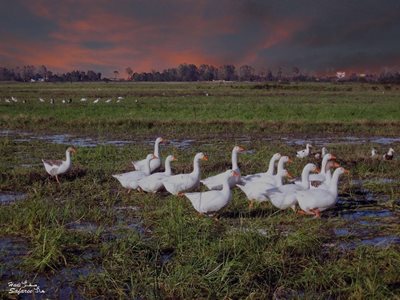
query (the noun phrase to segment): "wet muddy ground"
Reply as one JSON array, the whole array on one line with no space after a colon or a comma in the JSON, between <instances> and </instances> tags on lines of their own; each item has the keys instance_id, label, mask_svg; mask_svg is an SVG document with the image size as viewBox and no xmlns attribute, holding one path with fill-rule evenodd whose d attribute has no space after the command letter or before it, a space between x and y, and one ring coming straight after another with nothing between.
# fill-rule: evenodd
<instances>
[{"instance_id":1,"label":"wet muddy ground","mask_svg":"<svg viewBox=\"0 0 400 300\"><path fill-rule=\"evenodd\" d=\"M372 187L376 185L393 185L398 186L399 178L372 177L366 178L354 178L347 182L348 188L345 193L340 194L336 207L322 217L340 219L340 225L332 229L330 242L326 243L325 247L334 247L344 251L353 250L360 246L373 247L386 247L400 244L400 236L397 226L400 215L398 211L385 204L390 200L398 206L400 199L391 199L391 195L375 191ZM27 238L8 236L0 236L0 282L18 281L28 278L47 291L45 297L65 298L73 296L76 300L82 298L84 293L76 287L89 276L103 272L101 264L98 260L99 254L97 250L89 249L80 252L81 262L78 266L65 266L56 270L38 273L30 273L26 271L21 271L22 258L30 255L31 244ZM98 224L94 222L77 220L63 225L65 230L97 238L104 241L121 240L134 233L142 237L151 239L152 231L136 214L142 209L138 206L119 203L111 208L115 211L116 219L115 224L111 225ZM140 140L107 140L88 137L79 137L67 134L49 135L36 135L31 133L7 130L0 131L0 137L6 138L16 143L28 143L34 141L39 141L50 144L71 145L79 147L96 147L100 145L109 145L120 147L134 144L152 148L153 139ZM311 142L314 146L346 145L377 144L383 147L389 146L394 147L400 144L400 138L378 136L374 137L349 137L305 138L294 138L284 137L279 139L279 143L284 143L289 147L297 147ZM169 145L182 151L200 145L210 146L216 143L226 143L226 141L211 140L203 141L188 139L186 140L169 140ZM25 191L0 191L0 205L14 205L22 202L29 197ZM41 163L33 159L26 153L17 153L19 166L28 169L41 167ZM159 261L162 266L174 258L175 248L166 248L159 251ZM254 143L251 139L244 137L236 137L236 141L241 144L248 145ZM255 149L248 148L246 153L250 155L257 153ZM258 232L262 234L268 234L267 230L259 227ZM277 142L273 139L266 138L260 142ZM21 299L30 299L28 295ZM117 197L117 191L112 191ZM44 299L37 295L37 299Z\"/></svg>"}]
</instances>

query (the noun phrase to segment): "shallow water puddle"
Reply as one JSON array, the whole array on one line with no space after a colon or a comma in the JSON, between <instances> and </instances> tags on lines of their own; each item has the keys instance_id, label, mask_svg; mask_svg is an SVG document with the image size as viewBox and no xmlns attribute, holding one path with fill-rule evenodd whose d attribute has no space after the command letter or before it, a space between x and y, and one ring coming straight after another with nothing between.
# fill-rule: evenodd
<instances>
[{"instance_id":1,"label":"shallow water puddle","mask_svg":"<svg viewBox=\"0 0 400 300\"><path fill-rule=\"evenodd\" d=\"M25 199L27 195L25 193L13 192L0 192L0 205L5 205L12 204L17 201Z\"/></svg>"},{"instance_id":2,"label":"shallow water puddle","mask_svg":"<svg viewBox=\"0 0 400 300\"><path fill-rule=\"evenodd\" d=\"M57 144L74 145L80 147L95 147L99 145L108 145L123 146L135 143L154 145L154 139L126 140L111 140L97 139L89 137L78 137L70 134L38 135L33 133L10 130L0 130L0 137L7 137L12 138L18 142L27 142L35 140L39 140ZM334 143L354 144L373 143L385 145L400 143L400 137L385 137L381 136L373 137L363 137L346 136L342 137L326 137L304 138L282 137L270 138L257 138L257 140L261 140L265 142L278 141L284 141L286 144L300 146L310 143L316 146L324 146ZM186 149L191 147L196 143L206 143L210 140L203 140L203 141L191 139L172 139L167 142L174 147L180 149ZM247 144L252 141L246 136L229 137L228 138L242 144ZM221 139L214 139L217 141Z\"/></svg>"}]
</instances>

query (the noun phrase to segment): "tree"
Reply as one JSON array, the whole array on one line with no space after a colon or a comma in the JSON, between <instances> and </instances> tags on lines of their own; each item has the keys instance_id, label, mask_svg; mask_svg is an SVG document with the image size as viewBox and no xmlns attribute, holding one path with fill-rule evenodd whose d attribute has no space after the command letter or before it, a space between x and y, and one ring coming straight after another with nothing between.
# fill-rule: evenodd
<instances>
[{"instance_id":1,"label":"tree","mask_svg":"<svg viewBox=\"0 0 400 300\"><path fill-rule=\"evenodd\" d=\"M234 65L224 65L220 67L218 71L218 79L228 81L233 81L237 79L236 70Z\"/></svg>"},{"instance_id":2,"label":"tree","mask_svg":"<svg viewBox=\"0 0 400 300\"><path fill-rule=\"evenodd\" d=\"M128 75L128 80L131 80L132 78L133 71L131 67L127 67L125 70Z\"/></svg>"},{"instance_id":3,"label":"tree","mask_svg":"<svg viewBox=\"0 0 400 300\"><path fill-rule=\"evenodd\" d=\"M211 81L217 79L217 70L214 66L205 64L202 64L198 69L199 76L199 80L204 81Z\"/></svg>"},{"instance_id":4,"label":"tree","mask_svg":"<svg viewBox=\"0 0 400 300\"><path fill-rule=\"evenodd\" d=\"M248 65L242 65L239 69L239 80L242 81L253 81L254 79L254 68Z\"/></svg>"},{"instance_id":5,"label":"tree","mask_svg":"<svg viewBox=\"0 0 400 300\"><path fill-rule=\"evenodd\" d=\"M192 64L180 64L178 67L178 76L179 76L181 81L197 81L198 79L198 70L196 65Z\"/></svg>"},{"instance_id":6,"label":"tree","mask_svg":"<svg viewBox=\"0 0 400 300\"><path fill-rule=\"evenodd\" d=\"M113 70L114 76L114 78L116 81L119 75L119 71L115 70L114 72Z\"/></svg>"}]
</instances>

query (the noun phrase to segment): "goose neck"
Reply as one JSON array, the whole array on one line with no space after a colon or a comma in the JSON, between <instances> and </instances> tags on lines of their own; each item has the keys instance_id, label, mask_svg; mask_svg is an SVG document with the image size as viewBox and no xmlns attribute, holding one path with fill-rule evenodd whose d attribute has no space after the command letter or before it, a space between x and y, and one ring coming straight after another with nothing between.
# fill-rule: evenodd
<instances>
[{"instance_id":1,"label":"goose neck","mask_svg":"<svg viewBox=\"0 0 400 300\"><path fill-rule=\"evenodd\" d=\"M234 170L238 169L238 152L234 150L232 152L232 170Z\"/></svg>"}]
</instances>

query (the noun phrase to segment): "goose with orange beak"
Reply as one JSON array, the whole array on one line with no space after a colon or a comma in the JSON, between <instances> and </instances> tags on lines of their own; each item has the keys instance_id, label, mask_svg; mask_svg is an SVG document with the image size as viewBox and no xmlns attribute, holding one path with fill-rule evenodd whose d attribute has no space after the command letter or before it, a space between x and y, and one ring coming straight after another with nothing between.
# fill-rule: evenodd
<instances>
[{"instance_id":1,"label":"goose with orange beak","mask_svg":"<svg viewBox=\"0 0 400 300\"><path fill-rule=\"evenodd\" d=\"M203 192L191 193L183 193L189 200L196 211L201 214L205 214L210 215L215 213L219 211L229 204L232 198L232 194L229 183L229 179L232 177L236 177L241 176L236 171L232 170L228 170L223 173L224 177L224 181L221 190L215 190Z\"/></svg>"},{"instance_id":2,"label":"goose with orange beak","mask_svg":"<svg viewBox=\"0 0 400 300\"><path fill-rule=\"evenodd\" d=\"M230 176L228 182L229 180L229 184L230 188L232 188L237 184L240 182L240 170L238 166L238 153L244 152L244 148L243 148L239 146L235 146L232 151L232 169L230 169L234 171L239 175L237 176ZM213 190L218 190L222 189L224 183L226 178L226 172L224 172L207 178L200 181L205 185L206 185L208 189Z\"/></svg>"},{"instance_id":3,"label":"goose with orange beak","mask_svg":"<svg viewBox=\"0 0 400 300\"><path fill-rule=\"evenodd\" d=\"M200 170L200 161L203 160L208 161L208 156L201 152L195 155L193 162L193 171L188 174L181 174L175 175L165 178L162 182L166 190L170 193L174 195L182 195L182 193L193 190L199 186L201 173Z\"/></svg>"},{"instance_id":4,"label":"goose with orange beak","mask_svg":"<svg viewBox=\"0 0 400 300\"><path fill-rule=\"evenodd\" d=\"M335 205L337 201L338 191L338 182L340 175L345 174L349 174L349 171L342 167L338 167L334 172L331 180L328 189L315 189L299 191L296 192L296 197L299 205L301 209L301 213L306 214L313 215L319 218L322 211L323 211Z\"/></svg>"},{"instance_id":5,"label":"goose with orange beak","mask_svg":"<svg viewBox=\"0 0 400 300\"><path fill-rule=\"evenodd\" d=\"M150 167L151 173L155 171L160 168L161 164L160 149L160 143L165 143L168 141L160 137L158 137L155 142L154 148L154 152L153 153L156 158L150 161ZM137 171L145 171L147 167L146 164L146 159L142 159L144 160L135 161L131 162Z\"/></svg>"},{"instance_id":6,"label":"goose with orange beak","mask_svg":"<svg viewBox=\"0 0 400 300\"><path fill-rule=\"evenodd\" d=\"M150 163L153 159L157 159L157 157L153 154L148 154L146 158L146 167L144 171L133 171L125 173L113 175L112 176L118 180L125 189L126 187L129 191L128 192L133 189L137 189L139 186L139 180L151 174L150 167Z\"/></svg>"},{"instance_id":7,"label":"goose with orange beak","mask_svg":"<svg viewBox=\"0 0 400 300\"><path fill-rule=\"evenodd\" d=\"M247 198L250 202L249 204L249 208L253 208L255 202L265 202L269 200L268 195L268 191L276 191L281 185L282 187L283 181L283 177L292 178L291 174L285 169L281 169L283 170L278 171L278 174L274 175L275 180L276 180L275 184L270 184L263 182L259 181L255 182L248 182L243 185L238 184L237 186L245 193Z\"/></svg>"},{"instance_id":8,"label":"goose with orange beak","mask_svg":"<svg viewBox=\"0 0 400 300\"><path fill-rule=\"evenodd\" d=\"M75 154L77 151L75 147L72 146L67 148L66 153L66 160L48 160L42 159L46 172L53 177L55 177L57 182L60 184L60 182L58 176L59 175L66 173L70 168L72 164L71 159L71 154Z\"/></svg>"},{"instance_id":9,"label":"goose with orange beak","mask_svg":"<svg viewBox=\"0 0 400 300\"><path fill-rule=\"evenodd\" d=\"M138 181L139 185L142 190L146 192L150 192L155 193L163 188L163 185L162 180L172 175L171 164L172 161L176 161L177 159L172 155L168 155L165 161L165 171L163 172L154 173L149 176L143 178Z\"/></svg>"},{"instance_id":10,"label":"goose with orange beak","mask_svg":"<svg viewBox=\"0 0 400 300\"><path fill-rule=\"evenodd\" d=\"M302 175L302 181L298 183L281 185L281 186L271 190L267 191L267 195L273 204L280 209L285 209L290 207L295 211L295 206L297 202L296 195L296 191L306 190L309 189L310 184L309 183L309 176L310 172L318 172L319 170L314 164L310 163L303 168Z\"/></svg>"}]
</instances>

